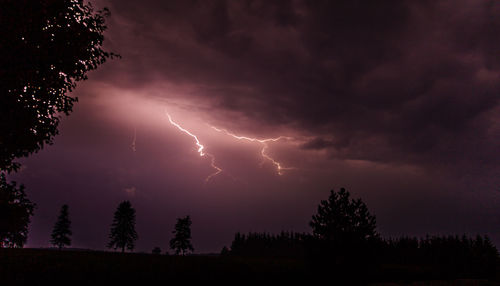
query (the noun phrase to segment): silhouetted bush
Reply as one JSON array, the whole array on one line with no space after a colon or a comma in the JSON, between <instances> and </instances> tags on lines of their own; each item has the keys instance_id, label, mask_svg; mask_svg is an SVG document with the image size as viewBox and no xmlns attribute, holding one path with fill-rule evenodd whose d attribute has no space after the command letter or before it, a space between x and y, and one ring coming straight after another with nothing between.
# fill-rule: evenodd
<instances>
[{"instance_id":1,"label":"silhouetted bush","mask_svg":"<svg viewBox=\"0 0 500 286\"><path fill-rule=\"evenodd\" d=\"M159 247L154 247L152 250L152 254L156 254L157 255L161 254L161 248Z\"/></svg>"},{"instance_id":2,"label":"silhouetted bush","mask_svg":"<svg viewBox=\"0 0 500 286\"><path fill-rule=\"evenodd\" d=\"M222 256L226 256L229 255L229 249L225 246L224 246L221 251L220 255Z\"/></svg>"}]
</instances>

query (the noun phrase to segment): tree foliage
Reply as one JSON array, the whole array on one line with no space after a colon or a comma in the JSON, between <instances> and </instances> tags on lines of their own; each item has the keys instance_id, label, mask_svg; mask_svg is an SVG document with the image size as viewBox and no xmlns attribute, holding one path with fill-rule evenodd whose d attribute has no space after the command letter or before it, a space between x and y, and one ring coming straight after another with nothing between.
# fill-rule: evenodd
<instances>
[{"instance_id":1,"label":"tree foliage","mask_svg":"<svg viewBox=\"0 0 500 286\"><path fill-rule=\"evenodd\" d=\"M105 18L110 13L107 9L95 11L91 4L80 0L1 0L0 19L1 32L0 37L0 171L16 171L20 167L13 159L27 156L40 150L46 144L52 144L53 138L58 132L57 127L62 114L69 115L77 98L66 95L76 87L76 82L87 79L87 72L94 69L116 55L103 50L103 33L106 29Z\"/></svg>"},{"instance_id":2,"label":"tree foliage","mask_svg":"<svg viewBox=\"0 0 500 286\"><path fill-rule=\"evenodd\" d=\"M51 243L56 246L60 249L65 246L71 246L71 238L72 232L70 228L71 224L69 217L68 205L64 204L61 208L59 216L54 226L51 236Z\"/></svg>"},{"instance_id":3,"label":"tree foliage","mask_svg":"<svg viewBox=\"0 0 500 286\"><path fill-rule=\"evenodd\" d=\"M366 205L359 199L355 200L350 198L350 193L342 187L339 192L331 191L328 200L322 200L317 210L317 214L313 215L310 225L313 230L313 234L318 238L340 244L367 241L377 237L376 226L376 218L370 214Z\"/></svg>"},{"instance_id":4,"label":"tree foliage","mask_svg":"<svg viewBox=\"0 0 500 286\"><path fill-rule=\"evenodd\" d=\"M34 203L27 199L24 189L24 185L17 186L16 182L9 183L6 181L5 174L0 174L0 247L23 247L27 239L28 230L28 226L35 207Z\"/></svg>"},{"instance_id":5,"label":"tree foliage","mask_svg":"<svg viewBox=\"0 0 500 286\"><path fill-rule=\"evenodd\" d=\"M178 218L175 226L175 230L173 232L175 236L170 241L170 248L175 250L177 255L181 254L184 255L189 251L194 251L193 247L191 243L191 226L192 222L189 215L183 218Z\"/></svg>"},{"instance_id":6,"label":"tree foliage","mask_svg":"<svg viewBox=\"0 0 500 286\"><path fill-rule=\"evenodd\" d=\"M135 246L135 241L137 240L138 236L135 230L135 225L136 221L135 210L131 205L130 201L125 201L120 203L115 212L110 234L109 237L110 241L106 247L115 249L120 248L124 252L125 248L129 250L133 250Z\"/></svg>"}]
</instances>

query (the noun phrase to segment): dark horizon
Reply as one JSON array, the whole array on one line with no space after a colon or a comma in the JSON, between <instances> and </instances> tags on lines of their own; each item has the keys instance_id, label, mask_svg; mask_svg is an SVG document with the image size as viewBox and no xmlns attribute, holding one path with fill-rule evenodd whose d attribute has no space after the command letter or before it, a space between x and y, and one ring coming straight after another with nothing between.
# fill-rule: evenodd
<instances>
[{"instance_id":1,"label":"dark horizon","mask_svg":"<svg viewBox=\"0 0 500 286\"><path fill-rule=\"evenodd\" d=\"M231 242L236 232L311 232L308 224L320 201L326 199L331 189L347 188L354 198L361 198L377 218L378 231L385 237L463 234L489 235L496 246L500 245L500 55L500 3L495 1L384 1L372 2L342 1L225 1L91 0L97 8L108 7L112 15L107 19L104 46L123 57L108 62L95 71L69 95L80 98L71 115L62 118L54 144L21 161L22 169L8 178L25 185L29 199L38 204L30 226L26 247L48 247L52 228L62 205L68 203L73 232L73 247L105 251L114 211L120 202L128 199L137 211L137 252L150 252L155 245L166 251L177 218L191 215L194 253L217 253Z\"/></svg>"}]
</instances>

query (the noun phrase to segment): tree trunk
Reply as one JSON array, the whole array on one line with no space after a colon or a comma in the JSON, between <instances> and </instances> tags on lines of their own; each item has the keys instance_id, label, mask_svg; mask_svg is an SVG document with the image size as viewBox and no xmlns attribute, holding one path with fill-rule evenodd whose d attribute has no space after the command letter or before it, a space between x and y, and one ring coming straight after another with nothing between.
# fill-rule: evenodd
<instances>
[{"instance_id":1,"label":"tree trunk","mask_svg":"<svg viewBox=\"0 0 500 286\"><path fill-rule=\"evenodd\" d=\"M125 248L123 245L122 250L122 254L124 252L124 248Z\"/></svg>"}]
</instances>

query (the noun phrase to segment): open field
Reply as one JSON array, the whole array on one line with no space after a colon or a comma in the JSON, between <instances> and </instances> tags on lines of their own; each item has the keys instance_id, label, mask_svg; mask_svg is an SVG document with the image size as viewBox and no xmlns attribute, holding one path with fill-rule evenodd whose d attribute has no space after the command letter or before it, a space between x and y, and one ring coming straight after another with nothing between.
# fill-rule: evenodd
<instances>
[{"instance_id":1,"label":"open field","mask_svg":"<svg viewBox=\"0 0 500 286\"><path fill-rule=\"evenodd\" d=\"M304 260L263 258L204 256L189 256L185 257L147 254L119 253L96 251L78 251L68 250L64 251L32 249L0 249L0 285L40 285L44 284L87 285L107 284L114 285L121 283L143 285L154 285L151 283L193 282L212 282L239 285L262 285L301 282L308 286L313 282L322 278ZM414 268L391 266L384 266L380 270L377 280L386 282L375 283L371 285L488 285L500 285L500 283L483 279L435 280L426 279L427 275L421 268ZM332 281L332 285L347 284L344 282L339 284L334 273L321 273Z\"/></svg>"},{"instance_id":2,"label":"open field","mask_svg":"<svg viewBox=\"0 0 500 286\"><path fill-rule=\"evenodd\" d=\"M186 281L194 282L209 281L224 281L229 282L237 280L239 284L249 284L275 280L301 279L305 277L305 266L303 262L290 260L255 259L209 256L173 256L144 254L103 252L99 251L68 251L25 249L0 249L0 285L27 284L38 285L44 282L60 282L64 281L87 285L108 282L125 282L130 283Z\"/></svg>"},{"instance_id":3,"label":"open field","mask_svg":"<svg viewBox=\"0 0 500 286\"><path fill-rule=\"evenodd\" d=\"M397 282L385 283L378 283L370 284L370 286L398 286L402 285L417 286L489 286L500 285L499 282L484 280L486 279L457 279L455 280L433 280L427 281L407 282L403 282L395 283Z\"/></svg>"}]
</instances>

